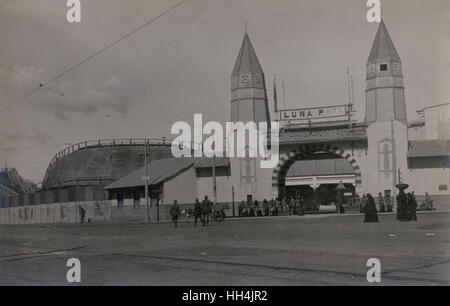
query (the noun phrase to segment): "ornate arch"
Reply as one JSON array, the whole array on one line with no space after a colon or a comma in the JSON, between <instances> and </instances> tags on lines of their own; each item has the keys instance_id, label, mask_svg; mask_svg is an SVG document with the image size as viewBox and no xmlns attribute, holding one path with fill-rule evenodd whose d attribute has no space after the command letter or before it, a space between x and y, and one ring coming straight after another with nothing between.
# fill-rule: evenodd
<instances>
[{"instance_id":1,"label":"ornate arch","mask_svg":"<svg viewBox=\"0 0 450 306\"><path fill-rule=\"evenodd\" d=\"M288 170L295 162L300 160L316 152L322 151L332 153L337 155L348 161L352 166L355 173L355 188L358 192L362 187L362 179L361 170L353 156L344 150L335 147L328 144L319 143L317 144L307 144L299 146L295 150L281 156L278 165L274 169L272 175L272 189L275 194L280 194L280 188L285 185L285 178Z\"/></svg>"}]
</instances>

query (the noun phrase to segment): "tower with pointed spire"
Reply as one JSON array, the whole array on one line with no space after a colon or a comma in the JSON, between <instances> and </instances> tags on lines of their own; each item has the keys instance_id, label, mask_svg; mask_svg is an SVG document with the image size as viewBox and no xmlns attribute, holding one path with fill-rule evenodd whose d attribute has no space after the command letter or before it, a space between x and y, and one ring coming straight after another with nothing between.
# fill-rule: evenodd
<instances>
[{"instance_id":1,"label":"tower with pointed spire","mask_svg":"<svg viewBox=\"0 0 450 306\"><path fill-rule=\"evenodd\" d=\"M390 190L392 195L397 191L395 187L399 180L398 173L407 174L407 162L405 153L408 149L407 130L407 119L405 99L405 91L403 80L402 64L400 58L383 20L380 21L367 63L365 119L368 126L367 130L368 142L367 159L372 161L364 173L363 181L370 182L369 192L376 193Z\"/></svg>"},{"instance_id":2,"label":"tower with pointed spire","mask_svg":"<svg viewBox=\"0 0 450 306\"><path fill-rule=\"evenodd\" d=\"M270 130L270 118L264 73L248 35L246 30L231 77L231 121L244 123L255 122L259 127L259 123L267 123ZM265 169L260 167L261 157L248 157L242 158L231 158L230 163L235 200L239 201L251 199L256 199L261 201L266 198L270 198L272 189L271 181L272 169ZM246 145L246 154L255 149ZM247 145L249 139L247 134Z\"/></svg>"},{"instance_id":3,"label":"tower with pointed spire","mask_svg":"<svg viewBox=\"0 0 450 306\"><path fill-rule=\"evenodd\" d=\"M366 81L367 85L366 92L366 122L370 124L376 122L390 121L392 119L406 124L407 120L404 89L402 67L401 61L383 20L380 23L369 57L367 64L367 76Z\"/></svg>"},{"instance_id":4,"label":"tower with pointed spire","mask_svg":"<svg viewBox=\"0 0 450 306\"><path fill-rule=\"evenodd\" d=\"M268 104L265 80L264 73L260 64L246 30L240 49L231 77L231 121L236 122L242 122L246 123L252 121L257 123L262 122L270 122L270 118Z\"/></svg>"}]
</instances>

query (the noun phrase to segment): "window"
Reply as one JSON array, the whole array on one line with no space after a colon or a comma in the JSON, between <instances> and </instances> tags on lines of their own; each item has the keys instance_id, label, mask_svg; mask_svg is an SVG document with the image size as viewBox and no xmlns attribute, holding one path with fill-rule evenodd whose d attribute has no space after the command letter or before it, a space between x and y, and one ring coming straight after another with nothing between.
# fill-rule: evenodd
<instances>
[{"instance_id":1,"label":"window","mask_svg":"<svg viewBox=\"0 0 450 306\"><path fill-rule=\"evenodd\" d=\"M446 185L439 185L439 191L447 191L448 190L448 186Z\"/></svg>"},{"instance_id":2,"label":"window","mask_svg":"<svg viewBox=\"0 0 450 306\"><path fill-rule=\"evenodd\" d=\"M388 70L387 67L388 69L387 65L388 64L381 64L380 67L380 71L387 71Z\"/></svg>"}]
</instances>

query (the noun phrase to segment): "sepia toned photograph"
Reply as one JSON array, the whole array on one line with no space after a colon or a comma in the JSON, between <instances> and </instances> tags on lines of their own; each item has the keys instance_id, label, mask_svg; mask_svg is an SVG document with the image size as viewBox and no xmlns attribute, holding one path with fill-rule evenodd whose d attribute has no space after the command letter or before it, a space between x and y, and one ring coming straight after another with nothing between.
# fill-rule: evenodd
<instances>
[{"instance_id":1,"label":"sepia toned photograph","mask_svg":"<svg viewBox=\"0 0 450 306\"><path fill-rule=\"evenodd\" d=\"M0 286L176 286L179 290L170 297L176 302L234 303L275 303L274 286L450 286L450 2L446 0L24 0L0 0Z\"/></svg>"}]
</instances>

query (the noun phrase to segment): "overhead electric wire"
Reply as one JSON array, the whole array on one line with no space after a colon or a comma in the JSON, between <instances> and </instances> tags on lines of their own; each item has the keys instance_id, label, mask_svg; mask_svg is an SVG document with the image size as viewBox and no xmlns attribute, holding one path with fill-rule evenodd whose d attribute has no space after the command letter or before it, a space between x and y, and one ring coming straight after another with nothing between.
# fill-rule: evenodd
<instances>
[{"instance_id":1,"label":"overhead electric wire","mask_svg":"<svg viewBox=\"0 0 450 306\"><path fill-rule=\"evenodd\" d=\"M32 95L36 92L42 87L40 86L27 93L19 98L15 99L14 101L7 105L1 108L0 109L0 113L6 110L16 104L24 100L28 97Z\"/></svg>"},{"instance_id":2,"label":"overhead electric wire","mask_svg":"<svg viewBox=\"0 0 450 306\"><path fill-rule=\"evenodd\" d=\"M55 77L48 81L44 83L39 83L39 86L28 93L15 100L11 103L0 109L0 113L4 111L14 105L22 101L36 92L42 87L47 87L45 88L51 89L47 85L55 81L70 72L74 70L83 64L102 53L107 50L121 41L137 32L170 12L180 6L189 0L182 0L175 5L171 7L157 16L146 22L137 28L131 31L120 38L109 44L100 50L93 54L89 56L80 62L74 65L60 73Z\"/></svg>"},{"instance_id":3,"label":"overhead electric wire","mask_svg":"<svg viewBox=\"0 0 450 306\"><path fill-rule=\"evenodd\" d=\"M40 87L44 87L54 93L70 101L84 106L85 107L92 107L87 103L83 102L78 99L72 97L59 90L55 89L36 80L20 72L5 65L0 62L0 67L12 73L14 73L29 81L39 85ZM98 109L94 108L93 111L95 111L105 115L108 117L121 120L126 119L134 121L138 120L139 121L143 121L153 123L157 120L152 120L133 117L134 115L127 112L122 112L130 116L124 116L123 114L120 116L114 116L107 112L102 111ZM158 121L161 122L163 121Z\"/></svg>"}]
</instances>

